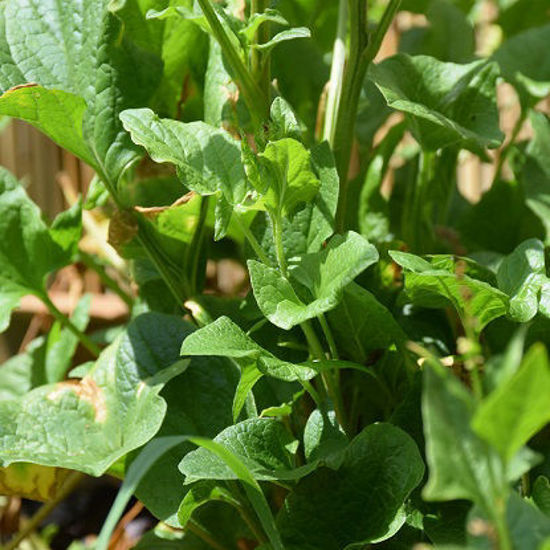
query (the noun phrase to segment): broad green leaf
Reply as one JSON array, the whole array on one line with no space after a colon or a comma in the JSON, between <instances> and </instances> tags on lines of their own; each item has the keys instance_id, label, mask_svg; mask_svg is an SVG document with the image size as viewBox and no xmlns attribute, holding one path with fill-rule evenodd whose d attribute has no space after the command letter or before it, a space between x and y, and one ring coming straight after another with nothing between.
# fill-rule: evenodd
<instances>
[{"instance_id":1,"label":"broad green leaf","mask_svg":"<svg viewBox=\"0 0 550 550\"><path fill-rule=\"evenodd\" d=\"M188 336L183 343L181 350L181 355L214 355L255 361L260 372L286 381L307 380L316 376L317 372L312 369L280 360L271 353L260 346L234 323L227 317L221 317L214 322L196 331Z\"/></svg>"},{"instance_id":2,"label":"broad green leaf","mask_svg":"<svg viewBox=\"0 0 550 550\"><path fill-rule=\"evenodd\" d=\"M543 243L536 239L530 239L517 247L510 255L503 259L499 266L497 274L498 288L510 296L509 309L508 313L512 320L519 322L528 322L536 315L539 310L546 316L550 316L550 280L546 275L545 252Z\"/></svg>"},{"instance_id":3,"label":"broad green leaf","mask_svg":"<svg viewBox=\"0 0 550 550\"><path fill-rule=\"evenodd\" d=\"M17 462L31 462L47 466L58 466L82 471L96 476L103 474L114 461L147 442L158 431L166 411L166 403L158 394L166 382L185 368L187 363L179 359L179 350L185 329L185 323L176 317L150 313L138 317L121 337L101 354L95 365L83 379L67 381L39 387L14 400L0 403L0 463L4 466Z\"/></svg>"},{"instance_id":4,"label":"broad green leaf","mask_svg":"<svg viewBox=\"0 0 550 550\"><path fill-rule=\"evenodd\" d=\"M254 46L265 53L270 53L272 49L282 42L294 40L301 38L311 38L311 33L309 29L305 27L301 27L297 28L294 28L282 31L277 34L267 42Z\"/></svg>"},{"instance_id":5,"label":"broad green leaf","mask_svg":"<svg viewBox=\"0 0 550 550\"><path fill-rule=\"evenodd\" d=\"M70 0L61 4L53 0L46 0L37 4L30 0L16 0L2 5L4 29L0 51L4 52L7 69L0 76L0 89L5 91L16 85L35 83L40 86L38 93L21 88L12 99L8 94L6 106L13 110L13 116L20 116L20 110L51 137L101 171L114 183L129 164L137 159L139 153L122 128L117 114L124 109L142 105L149 100L156 86L161 67L160 58L141 49L127 37L121 37L122 22L108 10L109 0L82 3L78 0ZM70 121L69 130L63 133L59 121L61 112L64 120ZM87 107L82 121L82 99ZM6 97L1 96L0 105Z\"/></svg>"},{"instance_id":6,"label":"broad green leaf","mask_svg":"<svg viewBox=\"0 0 550 550\"><path fill-rule=\"evenodd\" d=\"M86 104L83 98L72 93L59 90L50 90L36 84L31 84L9 89L0 98L0 113L23 120L33 125L53 140L92 166L96 165L92 155L84 140L83 131L83 123Z\"/></svg>"},{"instance_id":7,"label":"broad green leaf","mask_svg":"<svg viewBox=\"0 0 550 550\"><path fill-rule=\"evenodd\" d=\"M323 467L300 481L294 490L288 496L278 518L278 523L286 549L325 550L360 548L372 541L388 538L396 532L406 520L400 510L411 491L419 484L423 476L424 468L420 454L414 442L405 432L389 424L373 424L364 429L349 445L343 453L343 459L338 471Z\"/></svg>"},{"instance_id":8,"label":"broad green leaf","mask_svg":"<svg viewBox=\"0 0 550 550\"><path fill-rule=\"evenodd\" d=\"M541 344L533 346L525 357L519 370L485 398L477 410L472 420L472 427L478 435L487 441L500 452L505 461L509 461L524 444L550 421L550 410L548 406L548 396L550 392L550 367L545 349Z\"/></svg>"},{"instance_id":9,"label":"broad green leaf","mask_svg":"<svg viewBox=\"0 0 550 550\"><path fill-rule=\"evenodd\" d=\"M342 428L338 423L334 410L324 411L317 409L312 412L307 421L304 431L304 451L307 462L311 462L328 457L343 450L349 442Z\"/></svg>"},{"instance_id":10,"label":"broad green leaf","mask_svg":"<svg viewBox=\"0 0 550 550\"><path fill-rule=\"evenodd\" d=\"M190 486L178 510L178 519L181 526L185 528L193 514L198 508L211 501L219 501L238 505L239 504L234 498L229 491L216 482L210 481L199 481Z\"/></svg>"},{"instance_id":11,"label":"broad green leaf","mask_svg":"<svg viewBox=\"0 0 550 550\"><path fill-rule=\"evenodd\" d=\"M409 114L413 133L424 148L434 150L457 145L478 152L487 147L492 148L499 147L504 137L499 128L499 123L495 86L498 75L498 65L481 61L465 65L442 62L427 56L410 56L399 54L371 67L369 74L381 91L390 107Z\"/></svg>"},{"instance_id":12,"label":"broad green leaf","mask_svg":"<svg viewBox=\"0 0 550 550\"><path fill-rule=\"evenodd\" d=\"M222 446L239 459L246 467L256 480L262 480L285 479L294 467L291 455L294 440L280 421L266 418L246 420L227 428L214 438L214 442ZM203 479L218 480L238 479L238 475L233 470L225 461L205 448L201 448L186 455L180 463L179 469L186 476L185 483L189 484Z\"/></svg>"},{"instance_id":13,"label":"broad green leaf","mask_svg":"<svg viewBox=\"0 0 550 550\"><path fill-rule=\"evenodd\" d=\"M32 293L42 297L45 293L45 278L51 272L66 265L71 262L72 251L65 250L55 239L60 234L54 230L53 235L43 220L39 209L28 197L19 182L6 169L0 169L0 233L3 237L0 244L0 329L5 330L8 326L11 312L18 304L23 295Z\"/></svg>"},{"instance_id":14,"label":"broad green leaf","mask_svg":"<svg viewBox=\"0 0 550 550\"><path fill-rule=\"evenodd\" d=\"M285 279L278 270L252 260L248 262L252 286L258 305L266 317L274 324L286 330L304 321L335 308L341 300L344 288L360 273L378 260L378 253L375 247L355 232L348 232L347 234L334 236L326 248L322 252L301 256L290 268L290 280ZM295 289L299 286L307 298L302 300Z\"/></svg>"},{"instance_id":15,"label":"broad green leaf","mask_svg":"<svg viewBox=\"0 0 550 550\"><path fill-rule=\"evenodd\" d=\"M487 513L492 513L496 500L505 499L507 494L507 484L503 465L497 453L472 430L470 424L475 413L476 405L475 399L455 377L441 366L428 365L424 373L424 386L422 402L422 409L426 442L426 454L429 471L429 479L422 493L426 500L443 501L461 499L471 500Z\"/></svg>"},{"instance_id":16,"label":"broad green leaf","mask_svg":"<svg viewBox=\"0 0 550 550\"><path fill-rule=\"evenodd\" d=\"M291 138L286 138L269 143L264 152L259 155L261 186L260 193L265 193L263 201L267 209L279 215L291 215L299 204L313 199L319 190L320 184L319 180L312 169L310 154L301 143Z\"/></svg>"},{"instance_id":17,"label":"broad green leaf","mask_svg":"<svg viewBox=\"0 0 550 550\"><path fill-rule=\"evenodd\" d=\"M434 264L417 256L407 253L396 251L391 251L390 255L396 263L404 267L405 279L405 289L412 302L423 307L442 308L452 304L463 320L470 318L475 319L475 328L479 332L491 321L507 313L509 301L508 296L484 280L480 280L480 276L487 276L481 271L481 266L475 267L475 262L464 260L455 261L452 257L442 262L436 255ZM472 274L467 274L470 269Z\"/></svg>"},{"instance_id":18,"label":"broad green leaf","mask_svg":"<svg viewBox=\"0 0 550 550\"><path fill-rule=\"evenodd\" d=\"M327 318L333 333L343 354L350 359L359 363L364 363L369 353L377 349L385 349L393 343L403 342L407 337L388 309L382 304L368 291L353 282L345 288L342 300L338 306L327 314Z\"/></svg>"},{"instance_id":19,"label":"broad green leaf","mask_svg":"<svg viewBox=\"0 0 550 550\"><path fill-rule=\"evenodd\" d=\"M55 468L26 463L16 463L4 468L0 468L0 495L13 495L39 501L48 501L54 499L59 490L62 488L71 471L59 468Z\"/></svg>"},{"instance_id":20,"label":"broad green leaf","mask_svg":"<svg viewBox=\"0 0 550 550\"><path fill-rule=\"evenodd\" d=\"M231 204L237 204L244 200L246 189L245 175L241 160L239 143L224 130L215 128L202 122L183 123L175 120L161 119L149 109L137 109L123 112L121 118L125 128L129 131L134 142L144 147L154 161L161 163L170 163L176 166L180 177L186 186L200 194L211 195L220 190Z\"/></svg>"},{"instance_id":21,"label":"broad green leaf","mask_svg":"<svg viewBox=\"0 0 550 550\"><path fill-rule=\"evenodd\" d=\"M256 365L256 361L252 361L248 364L242 361L240 362L241 372L240 379L235 394L233 402L233 421L237 422L239 416L251 394L252 390L257 382L262 378L263 374Z\"/></svg>"},{"instance_id":22,"label":"broad green leaf","mask_svg":"<svg viewBox=\"0 0 550 550\"><path fill-rule=\"evenodd\" d=\"M550 24L529 29L505 41L493 56L494 59L500 66L503 77L514 85L519 92L522 103L529 105L546 96L550 91L550 62L546 53L547 45L550 38Z\"/></svg>"}]
</instances>

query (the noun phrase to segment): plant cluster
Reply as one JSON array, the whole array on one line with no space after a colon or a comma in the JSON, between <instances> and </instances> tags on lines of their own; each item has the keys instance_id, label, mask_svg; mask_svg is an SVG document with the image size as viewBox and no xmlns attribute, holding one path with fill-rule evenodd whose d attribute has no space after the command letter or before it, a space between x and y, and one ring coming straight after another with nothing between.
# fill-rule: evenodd
<instances>
[{"instance_id":1,"label":"plant cluster","mask_svg":"<svg viewBox=\"0 0 550 550\"><path fill-rule=\"evenodd\" d=\"M134 494L160 522L135 548L303 550L398 549L424 545L450 549L547 550L550 546L550 399L550 283L546 244L550 238L550 120L536 105L550 93L550 26L547 0L498 0L499 19L483 28L486 56L474 48L482 2L473 0L248 0L3 0L0 9L0 114L25 120L92 167L96 174L87 196L49 222L16 179L3 168L0 173L0 329L5 330L22 297L32 293L46 305L56 321L50 330L0 367L0 492L58 502L82 476L110 474L125 480L94 547L103 550L126 504ZM47 292L52 273L72 263L84 263L130 305L131 321L119 330L98 334L88 331L89 297L84 295L70 318L60 313ZM128 296L103 261L79 250L83 209L101 208L110 215L109 240L127 262L138 292ZM477 204L466 201L457 186L457 168L465 154L494 164L494 182ZM229 257L247 269L242 291L228 297L207 278L207 267ZM400 9L426 15L426 24L402 33L397 54L376 63L383 39ZM514 89L521 112L507 141L501 129L496 88L505 82ZM74 367L73 357L78 345L86 349L91 361ZM5 548L11 548L38 523L33 521Z\"/></svg>"}]
</instances>

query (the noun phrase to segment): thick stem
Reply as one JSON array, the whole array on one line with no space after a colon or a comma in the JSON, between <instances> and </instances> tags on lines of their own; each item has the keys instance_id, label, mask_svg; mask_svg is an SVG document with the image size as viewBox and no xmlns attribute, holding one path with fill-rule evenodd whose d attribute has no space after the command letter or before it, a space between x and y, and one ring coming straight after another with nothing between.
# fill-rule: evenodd
<instances>
[{"instance_id":1,"label":"thick stem","mask_svg":"<svg viewBox=\"0 0 550 550\"><path fill-rule=\"evenodd\" d=\"M269 107L267 99L249 71L218 18L212 5L209 0L197 0L210 26L214 36L221 47L222 51L225 56L234 75L237 85L241 91L244 99L257 123L260 123L268 117Z\"/></svg>"},{"instance_id":2,"label":"thick stem","mask_svg":"<svg viewBox=\"0 0 550 550\"><path fill-rule=\"evenodd\" d=\"M284 250L282 235L282 221L278 215L271 216L273 229L274 241L278 265L282 275L286 278L288 278L288 268Z\"/></svg>"},{"instance_id":3,"label":"thick stem","mask_svg":"<svg viewBox=\"0 0 550 550\"><path fill-rule=\"evenodd\" d=\"M268 41L270 36L270 27L269 22L265 21L259 28L253 41L251 52L251 71L263 94L267 99L268 104L270 104L271 86L271 63L269 53L265 59L264 54L253 45L262 44ZM269 6L269 0L251 0L251 15L255 13L263 13Z\"/></svg>"},{"instance_id":4,"label":"thick stem","mask_svg":"<svg viewBox=\"0 0 550 550\"><path fill-rule=\"evenodd\" d=\"M341 232L345 231L347 209L349 168L354 137L359 98L368 67L377 54L383 39L399 7L401 0L391 0L386 9L370 43L367 28L367 0L348 0L350 28L350 51L349 58L343 81L341 99L339 107L334 140L334 149L340 181L340 192L338 208L336 218L336 231Z\"/></svg>"},{"instance_id":5,"label":"thick stem","mask_svg":"<svg viewBox=\"0 0 550 550\"><path fill-rule=\"evenodd\" d=\"M39 297L48 308L53 317L65 328L67 329L75 335L83 346L95 357L99 357L101 350L91 339L73 324L71 320L58 309L46 293L45 293Z\"/></svg>"},{"instance_id":6,"label":"thick stem","mask_svg":"<svg viewBox=\"0 0 550 550\"><path fill-rule=\"evenodd\" d=\"M3 550L15 550L23 540L36 530L57 506L62 501L69 496L85 476L80 472L72 472L59 492L52 500L44 504L37 512L24 526L14 538L3 547Z\"/></svg>"}]
</instances>

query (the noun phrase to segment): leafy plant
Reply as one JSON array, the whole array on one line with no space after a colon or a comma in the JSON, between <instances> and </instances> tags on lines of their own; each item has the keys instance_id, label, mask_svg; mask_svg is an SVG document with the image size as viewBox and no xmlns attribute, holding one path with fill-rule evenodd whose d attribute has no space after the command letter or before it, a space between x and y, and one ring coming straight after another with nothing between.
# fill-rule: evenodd
<instances>
[{"instance_id":1,"label":"leafy plant","mask_svg":"<svg viewBox=\"0 0 550 550\"><path fill-rule=\"evenodd\" d=\"M103 550L132 494L160 521L158 527L144 535L136 548L303 550L398 549L423 544L439 548L543 550L550 547L550 361L550 268L548 264L550 197L550 121L540 102L550 92L550 26L545 2L500 1L499 34L483 56L475 46L481 1L340 0L331 7L320 1L102 0L93 1L13 0L0 3L0 114L29 122L96 172L87 196L49 222L13 175L0 170L0 330L5 331L21 299L31 293L45 304L55 321L48 335L40 336L0 367L0 491L49 502L4 548L13 550L82 477L112 474L124 481L94 548ZM84 295L71 317L58 310L48 293L53 273L76 262L98 271L102 281L129 304L130 318L108 342L88 329L90 298ZM80 250L83 210L98 208L110 215L109 238L138 289L129 297L98 260ZM476 205L464 199L455 176L464 156L495 165L491 188ZM397 54L378 61L383 40L401 8L426 15L426 24L402 34ZM502 132L497 89L504 80L515 90L520 115L509 137ZM231 293L214 283L206 270L230 258L247 276Z\"/></svg>"}]
</instances>

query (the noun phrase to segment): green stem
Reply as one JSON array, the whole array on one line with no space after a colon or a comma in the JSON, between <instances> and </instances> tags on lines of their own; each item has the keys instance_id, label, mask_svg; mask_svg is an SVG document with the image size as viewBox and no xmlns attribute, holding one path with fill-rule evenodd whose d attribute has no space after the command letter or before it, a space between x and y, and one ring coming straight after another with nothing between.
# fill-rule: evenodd
<instances>
[{"instance_id":1,"label":"green stem","mask_svg":"<svg viewBox=\"0 0 550 550\"><path fill-rule=\"evenodd\" d=\"M67 329L75 335L83 346L95 357L99 357L101 350L91 339L73 324L69 317L63 314L55 305L48 295L44 292L40 297L52 315L63 327Z\"/></svg>"},{"instance_id":2,"label":"green stem","mask_svg":"<svg viewBox=\"0 0 550 550\"><path fill-rule=\"evenodd\" d=\"M67 479L63 486L54 499L44 504L11 541L4 546L2 550L15 550L23 540L36 530L57 506L62 501L69 496L85 476L80 472L72 472Z\"/></svg>"},{"instance_id":3,"label":"green stem","mask_svg":"<svg viewBox=\"0 0 550 550\"><path fill-rule=\"evenodd\" d=\"M503 168L507 158L520 132L527 117L528 112L525 108L521 113L513 128L512 133L508 142L502 149L499 156L497 165L495 170L495 174L493 179L493 183L497 181L500 177Z\"/></svg>"},{"instance_id":4,"label":"green stem","mask_svg":"<svg viewBox=\"0 0 550 550\"><path fill-rule=\"evenodd\" d=\"M342 93L342 89L346 57L346 40L348 21L348 0L340 0L338 18L337 33L333 48L332 61L328 92L323 135L323 139L327 140L334 147L334 141L339 107Z\"/></svg>"},{"instance_id":5,"label":"green stem","mask_svg":"<svg viewBox=\"0 0 550 550\"><path fill-rule=\"evenodd\" d=\"M258 30L252 44L251 51L251 70L264 96L267 98L268 104L270 104L271 86L271 69L270 54L265 55L254 46L258 44L263 44L269 40L270 32L270 27L269 22L264 22ZM251 15L255 13L263 13L269 5L269 0L251 0Z\"/></svg>"},{"instance_id":6,"label":"green stem","mask_svg":"<svg viewBox=\"0 0 550 550\"><path fill-rule=\"evenodd\" d=\"M288 278L288 268L284 250L282 234L282 221L279 215L275 215L271 217L273 229L274 241L277 260L281 273L285 278Z\"/></svg>"},{"instance_id":7,"label":"green stem","mask_svg":"<svg viewBox=\"0 0 550 550\"><path fill-rule=\"evenodd\" d=\"M334 149L340 182L340 192L336 220L336 231L341 232L345 231L346 223L349 177L349 169L360 95L368 67L377 54L383 39L400 5L400 0L391 0L386 9L369 45L367 10L367 2L363 0L349 0L350 41L350 53L343 81L341 99L338 111L334 142Z\"/></svg>"},{"instance_id":8,"label":"green stem","mask_svg":"<svg viewBox=\"0 0 550 550\"><path fill-rule=\"evenodd\" d=\"M339 359L339 356L335 340L329 325L324 315L320 314L318 317L320 324L328 344L332 359Z\"/></svg>"},{"instance_id":9,"label":"green stem","mask_svg":"<svg viewBox=\"0 0 550 550\"><path fill-rule=\"evenodd\" d=\"M211 28L213 34L220 45L223 52L235 77L236 82L243 95L243 97L249 108L253 117L260 123L268 117L269 107L268 101L257 83L243 61L239 53L230 39L220 21L212 5L209 0L197 0Z\"/></svg>"},{"instance_id":10,"label":"green stem","mask_svg":"<svg viewBox=\"0 0 550 550\"><path fill-rule=\"evenodd\" d=\"M234 505L256 539L262 544L268 542L268 540L262 528L255 520L256 515L252 513L248 506L248 502L239 485L239 484L233 481L229 481L227 482L231 492L235 498L235 502Z\"/></svg>"},{"instance_id":11,"label":"green stem","mask_svg":"<svg viewBox=\"0 0 550 550\"><path fill-rule=\"evenodd\" d=\"M79 258L86 267L94 271L99 277L103 285L111 290L115 293L132 309L134 302L133 298L124 291L122 289L118 283L107 273L103 265L102 266L96 258L82 251L79 251Z\"/></svg>"},{"instance_id":12,"label":"green stem","mask_svg":"<svg viewBox=\"0 0 550 550\"><path fill-rule=\"evenodd\" d=\"M209 206L209 197L201 197L201 203L198 223L187 253L190 255L189 270L190 291L192 296L195 296L198 292L197 286L199 265L206 229L206 222Z\"/></svg>"}]
</instances>

